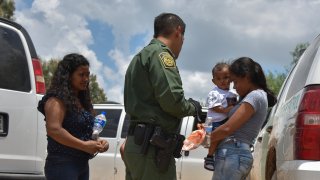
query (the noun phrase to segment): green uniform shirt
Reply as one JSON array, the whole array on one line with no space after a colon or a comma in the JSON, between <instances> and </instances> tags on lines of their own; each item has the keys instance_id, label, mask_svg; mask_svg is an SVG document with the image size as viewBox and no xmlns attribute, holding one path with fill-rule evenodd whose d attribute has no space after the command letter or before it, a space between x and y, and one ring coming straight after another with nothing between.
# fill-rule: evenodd
<instances>
[{"instance_id":1,"label":"green uniform shirt","mask_svg":"<svg viewBox=\"0 0 320 180\"><path fill-rule=\"evenodd\" d=\"M156 125L160 125L163 129L169 133L173 133L176 132L182 118L186 116L195 114L195 107L185 99L179 72L176 66L176 63L172 53L169 48L160 41L156 39L153 39L148 46L147 46L134 57L129 66L126 72L124 91L124 103L126 112L131 116L132 120L135 120L139 122L143 122L152 123Z\"/></svg>"}]
</instances>

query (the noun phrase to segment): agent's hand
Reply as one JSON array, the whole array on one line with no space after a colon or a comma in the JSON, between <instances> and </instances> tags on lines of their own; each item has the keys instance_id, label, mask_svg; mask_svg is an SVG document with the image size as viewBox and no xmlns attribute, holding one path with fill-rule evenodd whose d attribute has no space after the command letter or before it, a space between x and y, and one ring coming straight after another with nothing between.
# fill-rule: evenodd
<instances>
[{"instance_id":1,"label":"agent's hand","mask_svg":"<svg viewBox=\"0 0 320 180\"><path fill-rule=\"evenodd\" d=\"M204 122L205 119L201 119L202 109L202 107L199 102L194 100L191 98L189 98L188 101L193 104L196 110L196 112L194 116L195 118L198 122L198 123L203 122Z\"/></svg>"},{"instance_id":2,"label":"agent's hand","mask_svg":"<svg viewBox=\"0 0 320 180\"><path fill-rule=\"evenodd\" d=\"M197 123L197 129L199 130L204 129L204 124L202 123Z\"/></svg>"}]
</instances>

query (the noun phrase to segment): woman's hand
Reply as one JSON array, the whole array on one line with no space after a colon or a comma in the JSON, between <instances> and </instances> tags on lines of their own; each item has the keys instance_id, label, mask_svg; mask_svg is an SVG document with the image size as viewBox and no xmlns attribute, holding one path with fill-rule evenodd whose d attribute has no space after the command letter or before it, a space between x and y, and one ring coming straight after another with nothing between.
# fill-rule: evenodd
<instances>
[{"instance_id":1,"label":"woman's hand","mask_svg":"<svg viewBox=\"0 0 320 180\"><path fill-rule=\"evenodd\" d=\"M125 140L120 147L120 154L123 161L124 161L124 151L126 140Z\"/></svg>"},{"instance_id":2,"label":"woman's hand","mask_svg":"<svg viewBox=\"0 0 320 180\"><path fill-rule=\"evenodd\" d=\"M99 152L101 152L99 151L104 149L104 148L102 144L98 139L98 141L90 140L88 141L84 141L82 150L90 154L95 154Z\"/></svg>"},{"instance_id":3,"label":"woman's hand","mask_svg":"<svg viewBox=\"0 0 320 180\"><path fill-rule=\"evenodd\" d=\"M98 143L99 142L101 146L99 150L100 153L105 152L109 149L109 144L106 140L98 139Z\"/></svg>"}]
</instances>

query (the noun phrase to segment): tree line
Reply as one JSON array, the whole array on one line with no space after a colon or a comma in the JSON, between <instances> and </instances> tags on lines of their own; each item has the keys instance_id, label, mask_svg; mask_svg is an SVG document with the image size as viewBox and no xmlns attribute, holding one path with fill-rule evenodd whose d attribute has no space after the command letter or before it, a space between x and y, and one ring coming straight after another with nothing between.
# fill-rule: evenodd
<instances>
[{"instance_id":1,"label":"tree line","mask_svg":"<svg viewBox=\"0 0 320 180\"><path fill-rule=\"evenodd\" d=\"M269 71L270 72L266 73L266 77L268 86L277 96L279 92L282 85L291 69L296 65L301 56L307 48L309 45L309 43L307 42L305 43L298 43L293 51L289 53L292 55L292 60L289 66L290 67L285 67L285 72L280 72L282 73L277 72L273 72Z\"/></svg>"}]
</instances>

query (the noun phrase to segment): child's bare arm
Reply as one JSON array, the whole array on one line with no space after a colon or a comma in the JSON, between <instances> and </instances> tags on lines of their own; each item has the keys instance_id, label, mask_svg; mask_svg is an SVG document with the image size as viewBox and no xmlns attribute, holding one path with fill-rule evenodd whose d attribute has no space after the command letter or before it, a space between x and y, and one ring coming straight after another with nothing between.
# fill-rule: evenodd
<instances>
[{"instance_id":1,"label":"child's bare arm","mask_svg":"<svg viewBox=\"0 0 320 180\"><path fill-rule=\"evenodd\" d=\"M231 110L233 106L231 106L233 105L229 106L225 108L221 106L218 106L211 108L212 110L218 113L227 113Z\"/></svg>"}]
</instances>

